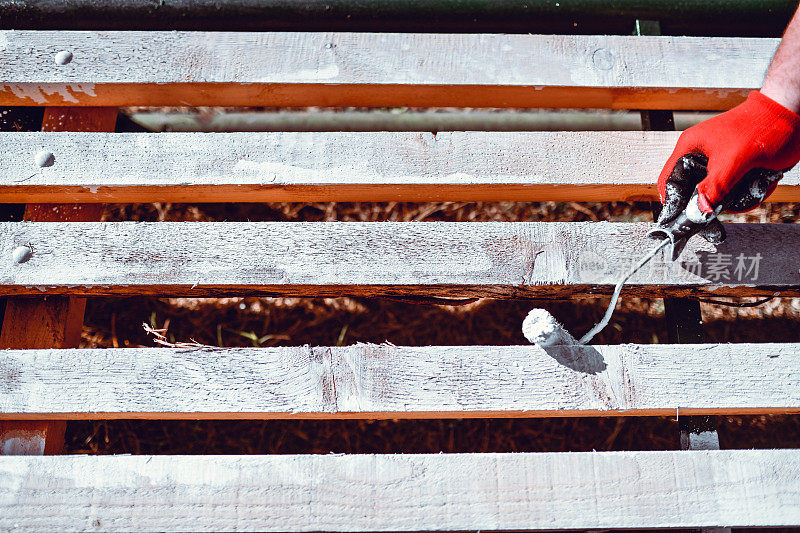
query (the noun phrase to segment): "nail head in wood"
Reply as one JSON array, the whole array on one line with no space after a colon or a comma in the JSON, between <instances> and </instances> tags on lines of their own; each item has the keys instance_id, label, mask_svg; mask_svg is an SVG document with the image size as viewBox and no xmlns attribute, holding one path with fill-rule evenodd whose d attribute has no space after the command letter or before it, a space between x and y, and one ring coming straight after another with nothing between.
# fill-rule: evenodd
<instances>
[{"instance_id":1,"label":"nail head in wood","mask_svg":"<svg viewBox=\"0 0 800 533\"><path fill-rule=\"evenodd\" d=\"M53 152L45 151L39 151L35 156L35 162L38 167L49 167L53 165L55 160Z\"/></svg>"},{"instance_id":2,"label":"nail head in wood","mask_svg":"<svg viewBox=\"0 0 800 533\"><path fill-rule=\"evenodd\" d=\"M595 67L600 70L610 70L613 68L615 60L613 54L607 49L603 48L599 48L593 53L592 57L592 61Z\"/></svg>"},{"instance_id":3,"label":"nail head in wood","mask_svg":"<svg viewBox=\"0 0 800 533\"><path fill-rule=\"evenodd\" d=\"M71 62L73 56L72 52L64 50L57 53L54 59L56 64L61 65L65 65Z\"/></svg>"},{"instance_id":4,"label":"nail head in wood","mask_svg":"<svg viewBox=\"0 0 800 533\"><path fill-rule=\"evenodd\" d=\"M32 250L30 246L22 245L15 248L12 253L12 257L15 263L21 264L27 262L31 258L32 254Z\"/></svg>"}]
</instances>

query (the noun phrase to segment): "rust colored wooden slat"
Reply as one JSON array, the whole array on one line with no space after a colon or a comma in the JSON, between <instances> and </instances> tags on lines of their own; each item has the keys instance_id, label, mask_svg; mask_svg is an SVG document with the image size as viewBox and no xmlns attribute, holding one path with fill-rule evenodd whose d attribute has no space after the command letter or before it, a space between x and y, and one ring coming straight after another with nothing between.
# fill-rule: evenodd
<instances>
[{"instance_id":1,"label":"rust colored wooden slat","mask_svg":"<svg viewBox=\"0 0 800 533\"><path fill-rule=\"evenodd\" d=\"M0 347L13 349L30 348L75 348L79 344L86 299L67 296L50 296L45 298L11 298L7 301L5 315L0 332ZM0 455L27 455L58 454L63 447L66 425L65 421L1 421L0 426ZM117 108L58 108L50 107L45 110L42 127L43 131L113 131L116 123ZM102 204L27 204L25 212L25 220L44 222L55 221L90 221L99 219L103 208Z\"/></svg>"}]
</instances>

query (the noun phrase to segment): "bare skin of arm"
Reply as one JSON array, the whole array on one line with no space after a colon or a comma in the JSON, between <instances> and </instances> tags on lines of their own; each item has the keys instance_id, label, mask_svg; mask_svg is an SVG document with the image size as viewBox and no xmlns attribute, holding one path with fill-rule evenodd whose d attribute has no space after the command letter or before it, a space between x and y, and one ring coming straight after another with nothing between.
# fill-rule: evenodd
<instances>
[{"instance_id":1,"label":"bare skin of arm","mask_svg":"<svg viewBox=\"0 0 800 533\"><path fill-rule=\"evenodd\" d=\"M800 9L797 10L786 29L782 40L772 60L760 92L766 96L781 104L788 109L796 113L800 113Z\"/></svg>"},{"instance_id":2,"label":"bare skin of arm","mask_svg":"<svg viewBox=\"0 0 800 533\"><path fill-rule=\"evenodd\" d=\"M680 210L685 207L693 192L697 191L697 209L708 214L724 207L730 211L743 212L756 207L774 190L783 172L800 163L800 8L795 13L773 58L760 91L752 91L744 102L723 113L689 128L680 135L672 154L663 168L657 183L661 202ZM701 158L694 175L680 159L692 154ZM762 169L741 187L736 186L754 169ZM714 236L714 240L720 242L725 238Z\"/></svg>"}]
</instances>

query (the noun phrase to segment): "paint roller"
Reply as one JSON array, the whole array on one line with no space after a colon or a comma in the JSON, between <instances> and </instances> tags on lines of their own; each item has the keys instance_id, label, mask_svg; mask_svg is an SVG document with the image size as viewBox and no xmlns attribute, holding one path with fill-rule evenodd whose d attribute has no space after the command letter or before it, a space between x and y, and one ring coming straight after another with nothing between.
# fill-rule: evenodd
<instances>
[{"instance_id":1,"label":"paint roller","mask_svg":"<svg viewBox=\"0 0 800 533\"><path fill-rule=\"evenodd\" d=\"M623 286L629 279L668 245L672 246L671 259L677 260L687 240L709 224L722 211L722 204L711 213L705 213L699 207L699 197L696 188L685 209L668 225L655 227L648 232L649 237L661 240L637 263L622 276L616 284L608 307L602 319L578 341L546 310L538 308L531 310L523 322L523 333L529 341L543 347L559 345L586 345L601 331L607 326L610 321Z\"/></svg>"}]
</instances>

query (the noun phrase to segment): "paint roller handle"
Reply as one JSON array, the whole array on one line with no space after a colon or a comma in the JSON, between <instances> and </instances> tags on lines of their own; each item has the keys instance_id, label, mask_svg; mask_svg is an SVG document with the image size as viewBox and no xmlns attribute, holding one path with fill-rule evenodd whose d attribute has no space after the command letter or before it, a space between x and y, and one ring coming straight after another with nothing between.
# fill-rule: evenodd
<instances>
[{"instance_id":1,"label":"paint roller handle","mask_svg":"<svg viewBox=\"0 0 800 533\"><path fill-rule=\"evenodd\" d=\"M664 206L657 222L657 226L648 235L656 239L670 238L673 243L690 238L693 234L699 234L713 244L719 244L724 241L726 234L722 224L717 220L717 216L721 211L732 212L746 211L760 204L774 189L777 183L783 176L783 170L776 171L764 168L752 168L724 196L722 201L711 206L706 205L699 186L708 175L708 158L700 154L688 154L678 159L672 172L664 187Z\"/></svg>"},{"instance_id":2,"label":"paint roller handle","mask_svg":"<svg viewBox=\"0 0 800 533\"><path fill-rule=\"evenodd\" d=\"M703 212L712 213L720 203L728 212L742 212L755 208L773 191L783 172L800 162L800 115L758 91L752 91L745 102L728 111L689 128L680 135L672 154L662 169L657 185L664 208L660 222L662 226L668 225L685 207L690 195L696 188L700 207ZM749 194L749 188L754 182L754 172L756 178L763 177L768 189L757 194ZM723 234L707 236L710 242L723 242ZM720 228L719 224L709 224L709 228Z\"/></svg>"},{"instance_id":3,"label":"paint roller handle","mask_svg":"<svg viewBox=\"0 0 800 533\"><path fill-rule=\"evenodd\" d=\"M661 240L668 238L673 245L682 240L687 239L698 233L716 218L722 208L720 204L715 210L709 213L702 211L699 206L699 195L697 189L695 188L692 195L687 203L686 207L667 223L659 223L659 225L649 231L648 236L657 240Z\"/></svg>"}]
</instances>

